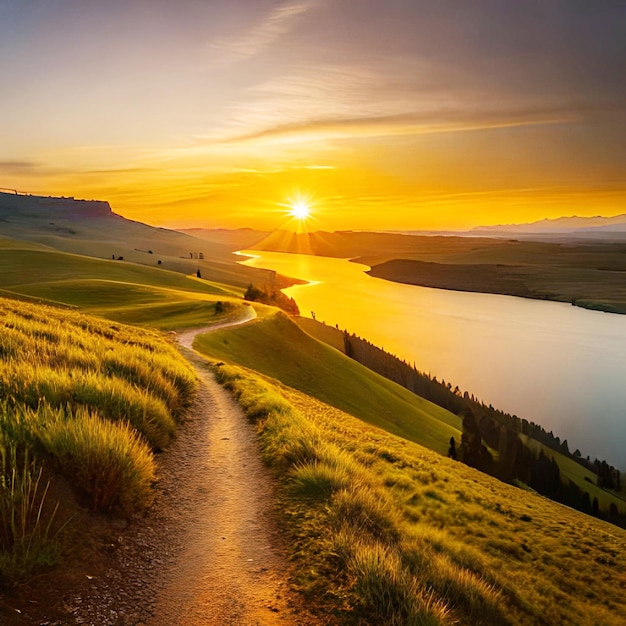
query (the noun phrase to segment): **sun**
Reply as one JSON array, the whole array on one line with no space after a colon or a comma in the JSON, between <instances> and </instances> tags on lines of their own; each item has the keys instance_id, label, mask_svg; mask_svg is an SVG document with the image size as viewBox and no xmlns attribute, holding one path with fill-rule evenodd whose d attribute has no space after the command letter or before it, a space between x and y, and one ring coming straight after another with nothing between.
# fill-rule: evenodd
<instances>
[{"instance_id":1,"label":"sun","mask_svg":"<svg viewBox=\"0 0 626 626\"><path fill-rule=\"evenodd\" d=\"M302 200L297 200L292 203L289 215L299 220L304 220L310 216L310 209L308 205Z\"/></svg>"}]
</instances>

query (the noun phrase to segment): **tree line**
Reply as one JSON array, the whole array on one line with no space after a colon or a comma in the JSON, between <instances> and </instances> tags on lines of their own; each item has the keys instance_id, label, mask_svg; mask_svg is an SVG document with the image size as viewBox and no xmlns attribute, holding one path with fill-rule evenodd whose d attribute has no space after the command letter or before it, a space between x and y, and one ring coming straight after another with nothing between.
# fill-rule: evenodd
<instances>
[{"instance_id":1,"label":"tree line","mask_svg":"<svg viewBox=\"0 0 626 626\"><path fill-rule=\"evenodd\" d=\"M583 458L579 450L571 453L567 442L537 424L499 410L482 402L466 391L462 392L459 388L420 371L416 367L357 336L344 331L343 338L346 355L416 394L461 417L463 422L463 431L460 447L454 452L462 462L509 482L518 481L555 500L582 511L604 517L626 526L624 515L620 520L615 504L607 511L601 511L597 499L591 500L589 493L571 481L565 481L554 457L546 453L543 446L567 456L594 473L598 487L621 491L620 471L603 460Z\"/></svg>"},{"instance_id":2,"label":"tree line","mask_svg":"<svg viewBox=\"0 0 626 626\"><path fill-rule=\"evenodd\" d=\"M255 287L251 282L244 295L244 299L248 301L256 301L265 304L278 307L290 314L299 315L300 312L297 304L294 299L287 296L278 288L271 286L264 286L260 288Z\"/></svg>"}]
</instances>

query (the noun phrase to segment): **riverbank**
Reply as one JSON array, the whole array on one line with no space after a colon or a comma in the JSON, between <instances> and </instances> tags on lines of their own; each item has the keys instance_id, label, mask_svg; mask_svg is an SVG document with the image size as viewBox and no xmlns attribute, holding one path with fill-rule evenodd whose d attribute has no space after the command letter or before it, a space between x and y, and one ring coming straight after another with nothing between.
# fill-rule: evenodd
<instances>
[{"instance_id":1,"label":"riverbank","mask_svg":"<svg viewBox=\"0 0 626 626\"><path fill-rule=\"evenodd\" d=\"M488 237L430 236L359 232L314 233L288 236L281 231L280 236L268 237L255 246L256 250L296 253L338 258L348 258L371 267L370 275L397 282L441 289L513 296L570 303L582 308L626 314L626 244L612 241L529 241Z\"/></svg>"},{"instance_id":2,"label":"riverbank","mask_svg":"<svg viewBox=\"0 0 626 626\"><path fill-rule=\"evenodd\" d=\"M604 270L569 270L561 269L557 272L552 268L495 264L458 264L436 263L404 259L394 259L371 267L366 273L371 276L395 282L425 287L458 291L507 295L533 299L570 303L575 306L588 309L620 314L626 314L626 302L613 299L613 293L606 281L613 287L613 279L624 280L623 272L610 272L617 277L609 276L607 281Z\"/></svg>"},{"instance_id":3,"label":"riverbank","mask_svg":"<svg viewBox=\"0 0 626 626\"><path fill-rule=\"evenodd\" d=\"M626 372L623 356L626 346L626 318L621 315L607 315L562 303L534 299L420 287L372 277L364 272L369 268L347 260L319 256L262 252L249 263L310 281L309 285L292 287L285 292L296 300L303 314L363 337L430 374L472 392L478 398L506 412L540 424L567 439L571 450L579 448L592 457L605 458L613 465L623 466L623 448L619 444L626 434L622 409L626 400L626 390L621 383Z\"/></svg>"}]
</instances>

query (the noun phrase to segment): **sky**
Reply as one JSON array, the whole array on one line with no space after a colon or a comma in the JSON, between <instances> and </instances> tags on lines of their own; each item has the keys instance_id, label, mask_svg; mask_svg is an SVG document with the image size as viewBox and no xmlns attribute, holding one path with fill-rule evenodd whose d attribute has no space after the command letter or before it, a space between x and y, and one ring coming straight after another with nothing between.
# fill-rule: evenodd
<instances>
[{"instance_id":1,"label":"sky","mask_svg":"<svg viewBox=\"0 0 626 626\"><path fill-rule=\"evenodd\" d=\"M292 202L310 204L313 229L462 229L479 225L517 223L567 215L614 215L626 213L626 2L617 0L0 0L0 187L32 193L107 200L122 215L156 225L272 229L280 227Z\"/></svg>"}]
</instances>

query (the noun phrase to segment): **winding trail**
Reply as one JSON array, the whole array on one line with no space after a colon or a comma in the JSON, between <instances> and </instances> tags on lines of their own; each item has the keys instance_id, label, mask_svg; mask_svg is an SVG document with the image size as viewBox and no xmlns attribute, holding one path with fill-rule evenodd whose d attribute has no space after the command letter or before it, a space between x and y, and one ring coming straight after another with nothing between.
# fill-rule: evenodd
<instances>
[{"instance_id":1,"label":"winding trail","mask_svg":"<svg viewBox=\"0 0 626 626\"><path fill-rule=\"evenodd\" d=\"M242 315L234 319L228 320L224 322L210 326L183 330L177 333L178 341L180 345L190 350L193 350L192 345L194 340L197 335L213 331L219 329L244 324L256 318L257 314L254 308L250 305L243 307L244 311Z\"/></svg>"},{"instance_id":2,"label":"winding trail","mask_svg":"<svg viewBox=\"0 0 626 626\"><path fill-rule=\"evenodd\" d=\"M190 356L200 380L200 389L193 412L205 422L202 435L204 453L187 476L187 487L196 495L189 504L189 516L194 520L187 530L183 549L165 576L167 583L155 601L155 616L148 624L188 625L203 624L293 624L299 622L289 606L287 585L288 569L283 547L272 513L272 481L261 461L253 430L233 398L216 383L211 373L203 368L201 358ZM180 344L190 349L195 335L218 328L186 330L178 336ZM249 314L238 320L219 325L223 327L247 322L257 315L252 307L247 307Z\"/></svg>"},{"instance_id":3,"label":"winding trail","mask_svg":"<svg viewBox=\"0 0 626 626\"><path fill-rule=\"evenodd\" d=\"M248 307L245 317L216 326L181 332L178 337L186 356L194 366L200 381L200 388L186 419L171 447L159 457L159 477L154 505L140 520L135 520L118 539L114 562L105 575L94 579L89 590L71 598L73 616L77 624L164 626L198 626L315 625L321 623L303 608L288 588L290 570L283 541L273 513L273 479L261 460L254 430L233 398L216 381L200 355L191 350L194 337L199 333L246 322L257 316L254 308Z\"/></svg>"}]
</instances>

